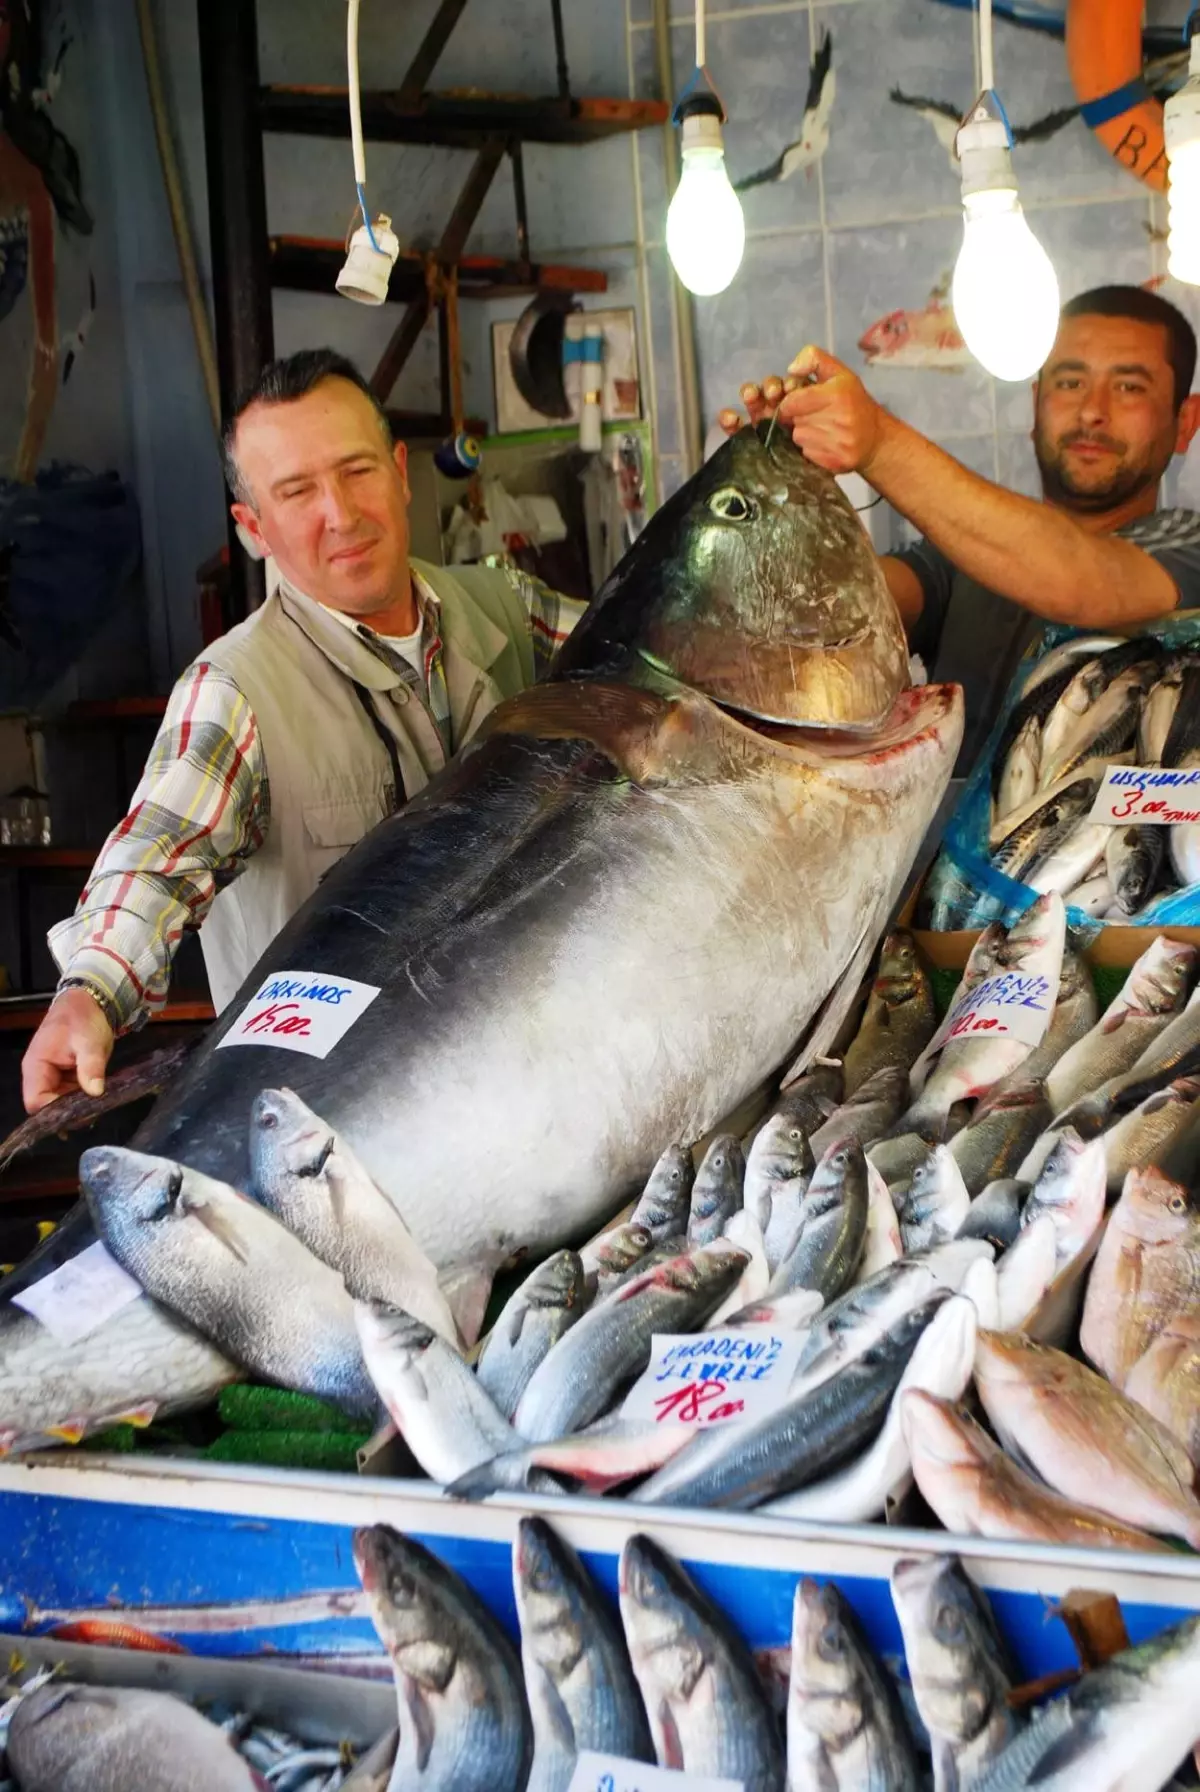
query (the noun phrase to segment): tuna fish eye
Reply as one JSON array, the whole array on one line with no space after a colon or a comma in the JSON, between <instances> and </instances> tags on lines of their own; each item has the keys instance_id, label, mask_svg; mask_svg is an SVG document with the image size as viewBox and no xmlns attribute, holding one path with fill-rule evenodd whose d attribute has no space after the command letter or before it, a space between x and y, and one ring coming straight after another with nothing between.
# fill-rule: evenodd
<instances>
[{"instance_id":1,"label":"tuna fish eye","mask_svg":"<svg viewBox=\"0 0 1200 1792\"><path fill-rule=\"evenodd\" d=\"M1169 1211L1174 1214L1179 1215L1185 1213L1187 1206L1186 1197L1181 1194L1176 1194L1167 1203Z\"/></svg>"},{"instance_id":2,"label":"tuna fish eye","mask_svg":"<svg viewBox=\"0 0 1200 1792\"><path fill-rule=\"evenodd\" d=\"M709 500L709 507L712 513L723 520L738 522L752 520L757 514L757 504L737 487L725 487L714 493Z\"/></svg>"}]
</instances>

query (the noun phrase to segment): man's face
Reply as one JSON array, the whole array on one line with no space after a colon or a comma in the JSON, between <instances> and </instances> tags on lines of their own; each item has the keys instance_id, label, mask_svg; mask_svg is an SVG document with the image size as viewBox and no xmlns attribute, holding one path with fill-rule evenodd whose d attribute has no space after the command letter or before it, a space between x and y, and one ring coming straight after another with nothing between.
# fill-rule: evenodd
<instances>
[{"instance_id":1,"label":"man's face","mask_svg":"<svg viewBox=\"0 0 1200 1792\"><path fill-rule=\"evenodd\" d=\"M352 616L370 616L402 595L408 576L408 490L405 445L388 446L371 403L351 382L331 375L300 399L283 403L254 405L239 421L235 445L237 462L255 502L233 504L233 515L274 558L282 574L309 597Z\"/></svg>"},{"instance_id":2,"label":"man's face","mask_svg":"<svg viewBox=\"0 0 1200 1792\"><path fill-rule=\"evenodd\" d=\"M1195 426L1190 417L1191 400L1177 410L1166 327L1130 319L1084 315L1063 320L1052 352L1035 387L1034 444L1046 498L1068 510L1094 512L1115 509L1149 490L1155 492L1174 452L1185 449Z\"/></svg>"}]
</instances>

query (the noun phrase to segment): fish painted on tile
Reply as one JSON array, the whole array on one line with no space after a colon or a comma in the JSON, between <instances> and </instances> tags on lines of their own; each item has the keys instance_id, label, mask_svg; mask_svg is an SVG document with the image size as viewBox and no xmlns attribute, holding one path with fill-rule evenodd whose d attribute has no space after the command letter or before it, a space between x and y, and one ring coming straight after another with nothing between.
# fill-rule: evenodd
<instances>
[{"instance_id":1,"label":"fish painted on tile","mask_svg":"<svg viewBox=\"0 0 1200 1792\"><path fill-rule=\"evenodd\" d=\"M949 280L943 280L931 293L925 306L920 309L901 309L881 316L864 333L858 344L868 364L950 371L957 371L972 364L972 357L956 325L951 307L946 300Z\"/></svg>"}]
</instances>

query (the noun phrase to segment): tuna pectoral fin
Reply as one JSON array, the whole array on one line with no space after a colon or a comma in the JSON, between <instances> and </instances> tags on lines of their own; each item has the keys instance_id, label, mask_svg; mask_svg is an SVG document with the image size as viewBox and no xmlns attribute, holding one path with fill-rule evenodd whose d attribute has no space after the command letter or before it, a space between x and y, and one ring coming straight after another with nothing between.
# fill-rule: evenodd
<instances>
[{"instance_id":1,"label":"tuna pectoral fin","mask_svg":"<svg viewBox=\"0 0 1200 1792\"><path fill-rule=\"evenodd\" d=\"M443 1272L439 1277L439 1285L449 1307L461 1338L468 1349L475 1345L482 1329L493 1282L493 1271L489 1268L465 1266Z\"/></svg>"},{"instance_id":2,"label":"tuna pectoral fin","mask_svg":"<svg viewBox=\"0 0 1200 1792\"><path fill-rule=\"evenodd\" d=\"M606 754L625 775L640 782L652 773L660 756L655 749L659 731L676 706L671 701L648 690L617 683L564 681L534 686L503 704L488 718L480 732L480 739L494 733L508 733L543 739L584 739Z\"/></svg>"}]
</instances>

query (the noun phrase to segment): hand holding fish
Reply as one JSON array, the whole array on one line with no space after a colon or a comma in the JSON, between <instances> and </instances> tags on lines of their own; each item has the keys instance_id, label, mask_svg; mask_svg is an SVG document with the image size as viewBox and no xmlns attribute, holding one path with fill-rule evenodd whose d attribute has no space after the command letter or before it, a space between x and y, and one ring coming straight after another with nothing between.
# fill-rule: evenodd
<instances>
[{"instance_id":1,"label":"hand holding fish","mask_svg":"<svg viewBox=\"0 0 1200 1792\"><path fill-rule=\"evenodd\" d=\"M820 348L808 345L794 358L785 377L770 375L759 384L747 383L739 392L752 425L776 413L780 424L790 428L793 440L811 462L837 474L853 471L865 472L878 446L884 413L855 373ZM743 421L735 408L721 411L719 421L726 433L734 434Z\"/></svg>"},{"instance_id":2,"label":"hand holding fish","mask_svg":"<svg viewBox=\"0 0 1200 1792\"><path fill-rule=\"evenodd\" d=\"M27 1113L33 1114L77 1087L96 1097L103 1093L106 1067L113 1048L114 1032L98 1004L84 988L69 988L58 993L28 1047L22 1063L22 1096Z\"/></svg>"}]
</instances>

